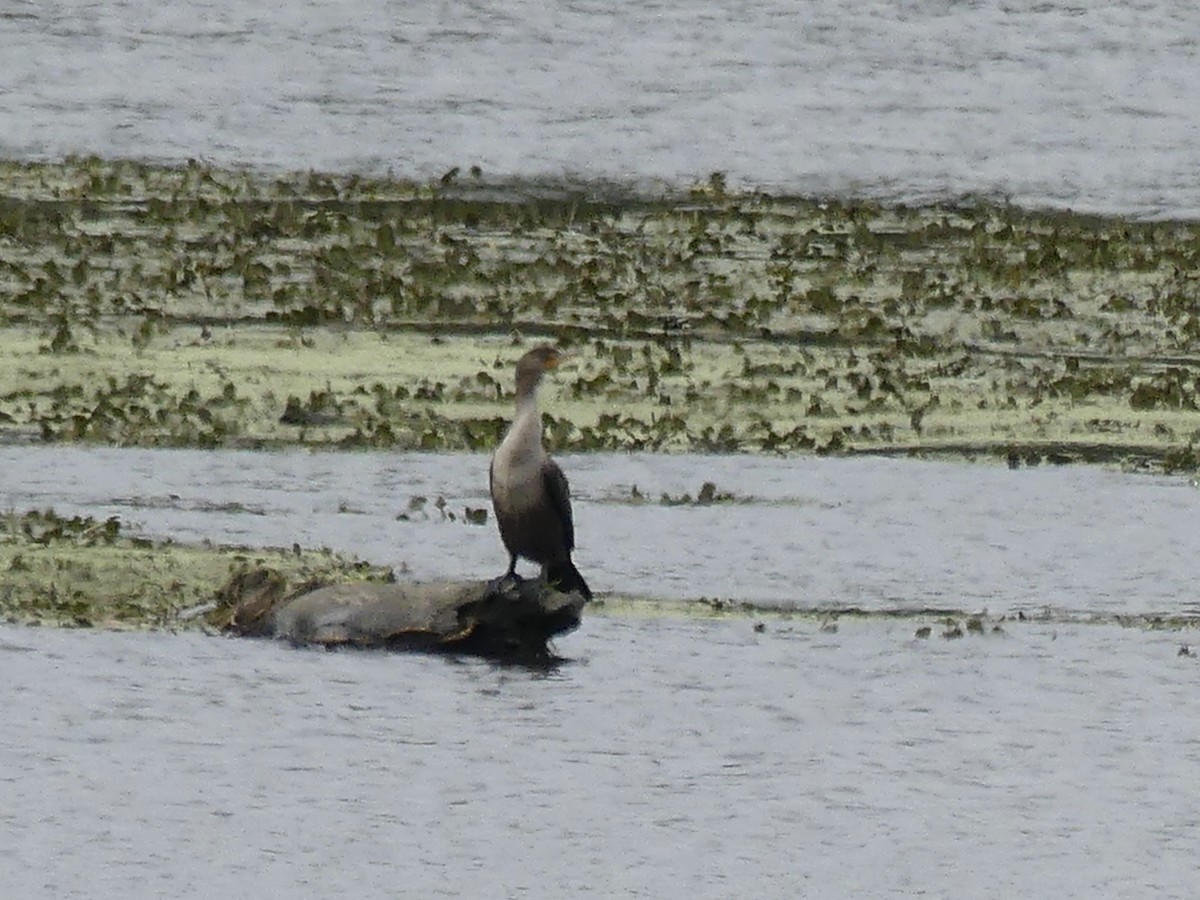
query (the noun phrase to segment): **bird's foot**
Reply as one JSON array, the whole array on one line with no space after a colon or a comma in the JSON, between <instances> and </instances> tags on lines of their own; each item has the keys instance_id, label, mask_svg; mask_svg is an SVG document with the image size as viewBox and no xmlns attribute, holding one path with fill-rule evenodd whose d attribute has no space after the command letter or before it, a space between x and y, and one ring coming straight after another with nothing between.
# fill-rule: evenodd
<instances>
[{"instance_id":1,"label":"bird's foot","mask_svg":"<svg viewBox=\"0 0 1200 900\"><path fill-rule=\"evenodd\" d=\"M514 572L506 572L505 574L493 579L487 583L487 592L497 594L504 593L510 590L518 588L524 580L521 576Z\"/></svg>"}]
</instances>

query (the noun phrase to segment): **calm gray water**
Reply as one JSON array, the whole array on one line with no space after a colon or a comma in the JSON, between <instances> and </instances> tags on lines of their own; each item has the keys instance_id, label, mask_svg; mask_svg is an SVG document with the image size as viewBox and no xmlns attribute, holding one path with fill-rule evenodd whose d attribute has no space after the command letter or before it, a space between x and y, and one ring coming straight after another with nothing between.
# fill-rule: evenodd
<instances>
[{"instance_id":1,"label":"calm gray water","mask_svg":"<svg viewBox=\"0 0 1200 900\"><path fill-rule=\"evenodd\" d=\"M0 629L0 674L5 706L0 742L0 882L13 898L503 897L507 898L642 897L659 900L742 897L1194 898L1195 850L1200 821L1200 701L1197 659L1177 656L1178 635L1094 625L1025 626L1004 637L915 641L909 624L847 623L834 635L810 626L753 633L748 621L592 619L562 644L576 659L548 677L478 662L373 653L304 651L270 643L186 636Z\"/></svg>"},{"instance_id":2,"label":"calm gray water","mask_svg":"<svg viewBox=\"0 0 1200 900\"><path fill-rule=\"evenodd\" d=\"M0 12L0 155L55 158L68 153L398 174L428 178L456 165L480 164L488 175L684 181L725 169L733 182L823 194L868 194L911 201L980 192L1029 204L1158 216L1200 216L1200 105L1200 6L1179 0L1108 3L834 0L649 0L641 3L523 0L411 3L394 0L275 2L252 0L77 2L66 0L5 0Z\"/></svg>"},{"instance_id":3,"label":"calm gray water","mask_svg":"<svg viewBox=\"0 0 1200 900\"><path fill-rule=\"evenodd\" d=\"M1185 480L1125 475L1097 468L1025 469L901 461L631 456L564 457L577 497L580 566L597 589L689 599L724 594L803 606L1055 608L1082 615L1071 621L1007 624L1005 634L916 640L913 620L843 620L833 633L811 619L724 620L590 616L557 646L568 662L548 673L438 657L300 650L276 643L188 635L98 633L0 626L0 882L7 898L303 897L753 897L1192 898L1200 820L1200 659L1179 653L1196 635L1083 623L1090 611L1196 611L1198 490ZM431 500L442 495L450 512L485 503L485 458L469 455L208 452L0 447L0 506L120 516L129 528L164 538L336 546L431 577L496 574L505 561L493 529L443 520ZM744 502L705 508L627 503L632 484L648 495L693 493L709 478ZM416 494L429 497L430 517L395 521Z\"/></svg>"},{"instance_id":4,"label":"calm gray water","mask_svg":"<svg viewBox=\"0 0 1200 900\"><path fill-rule=\"evenodd\" d=\"M806 609L853 606L871 609L951 608L1000 613L1047 608L1073 613L1200 612L1194 587L1200 580L1195 523L1200 520L1200 492L1185 478L1158 478L1087 467L1008 470L998 466L892 460L595 454L562 458L574 496L579 566L597 592L686 600L715 597ZM59 447L0 447L0 509L53 508L61 514L117 515L129 529L158 538L267 546L329 547L410 571L415 578L493 577L508 563L490 515L486 456L465 454L156 451ZM706 480L738 501L705 506L663 506L660 497L696 496ZM489 509L486 526L464 524L466 508ZM426 497L424 510L398 522L414 497ZM635 485L648 502L629 502ZM453 521L433 507L440 496Z\"/></svg>"},{"instance_id":5,"label":"calm gray water","mask_svg":"<svg viewBox=\"0 0 1200 900\"><path fill-rule=\"evenodd\" d=\"M572 661L547 676L475 662L367 653L322 653L200 636L98 634L0 627L0 882L5 897L712 897L1193 897L1200 809L1200 707L1196 658L1176 654L1191 635L1069 624L1013 626L1007 636L915 642L911 622L844 622L836 634L771 620L761 635L747 622L591 618L558 647ZM735 183L912 200L984 191L1027 203L1149 215L1200 216L1200 11L1191 3L1094 4L930 2L435 2L179 3L0 1L0 155L32 159L75 153L423 176L478 162L489 175L686 181L722 168ZM581 566L598 590L690 599L712 595L806 606L1053 608L1071 612L1196 611L1198 492L1183 480L1136 478L1096 469L1024 470L882 461L589 457L564 460L577 494ZM445 496L450 512L486 504L481 457L201 453L0 447L0 505L119 516L132 528L163 538L335 546L430 577L496 574L505 561L493 530L429 517L396 522L411 496ZM694 494L705 479L749 502L705 509L626 504L630 490Z\"/></svg>"}]
</instances>

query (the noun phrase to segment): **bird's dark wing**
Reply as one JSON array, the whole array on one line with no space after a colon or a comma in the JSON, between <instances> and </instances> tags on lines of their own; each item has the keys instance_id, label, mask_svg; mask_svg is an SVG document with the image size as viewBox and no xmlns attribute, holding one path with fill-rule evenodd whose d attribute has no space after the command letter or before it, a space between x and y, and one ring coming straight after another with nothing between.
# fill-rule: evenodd
<instances>
[{"instance_id":1,"label":"bird's dark wing","mask_svg":"<svg viewBox=\"0 0 1200 900\"><path fill-rule=\"evenodd\" d=\"M568 481L561 469L553 460L548 459L542 469L543 482L551 510L561 523L565 548L569 552L574 550L575 544L573 520Z\"/></svg>"}]
</instances>

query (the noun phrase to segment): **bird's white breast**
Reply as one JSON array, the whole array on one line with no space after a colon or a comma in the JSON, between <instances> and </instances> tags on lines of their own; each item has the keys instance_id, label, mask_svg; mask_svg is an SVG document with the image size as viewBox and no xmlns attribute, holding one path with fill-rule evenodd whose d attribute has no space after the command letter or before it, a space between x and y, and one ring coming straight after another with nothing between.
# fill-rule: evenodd
<instances>
[{"instance_id":1,"label":"bird's white breast","mask_svg":"<svg viewBox=\"0 0 1200 900\"><path fill-rule=\"evenodd\" d=\"M532 415L519 416L494 454L492 469L492 489L495 503L515 513L539 502L542 491L542 469L546 455L541 443L540 417L534 410Z\"/></svg>"}]
</instances>

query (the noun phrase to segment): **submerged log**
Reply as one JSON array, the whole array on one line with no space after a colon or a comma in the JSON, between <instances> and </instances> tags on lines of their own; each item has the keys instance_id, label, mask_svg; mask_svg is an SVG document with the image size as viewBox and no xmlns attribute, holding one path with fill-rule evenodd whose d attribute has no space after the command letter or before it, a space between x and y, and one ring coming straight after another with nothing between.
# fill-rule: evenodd
<instances>
[{"instance_id":1,"label":"submerged log","mask_svg":"<svg viewBox=\"0 0 1200 900\"><path fill-rule=\"evenodd\" d=\"M222 591L222 599L233 612L226 621L228 630L246 636L270 636L304 644L331 646L383 647L388 649L461 652L508 659L550 659L549 639L579 627L584 600L578 593L563 594L538 581L519 580L410 583L343 583L290 593L271 570L259 569L237 575Z\"/></svg>"}]
</instances>

